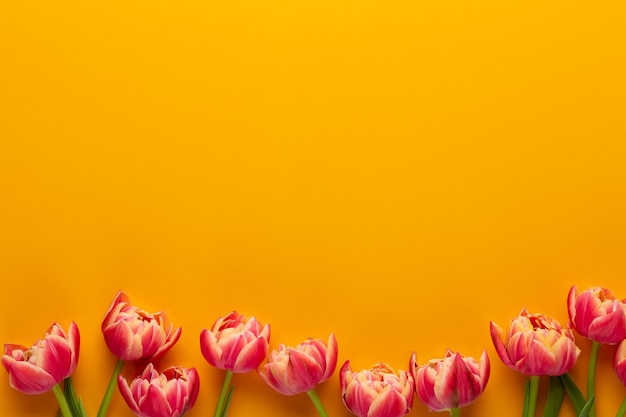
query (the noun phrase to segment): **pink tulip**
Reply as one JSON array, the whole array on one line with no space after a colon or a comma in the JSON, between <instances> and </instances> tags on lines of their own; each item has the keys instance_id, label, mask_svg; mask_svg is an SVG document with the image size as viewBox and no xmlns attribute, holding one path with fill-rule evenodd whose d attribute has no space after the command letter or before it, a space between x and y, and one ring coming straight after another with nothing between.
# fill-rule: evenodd
<instances>
[{"instance_id":1,"label":"pink tulip","mask_svg":"<svg viewBox=\"0 0 626 417\"><path fill-rule=\"evenodd\" d=\"M214 367L238 373L245 373L256 369L266 357L269 349L270 327L268 323L264 326L253 317L246 317L236 312L232 312L224 318L219 318L214 324L211 330L203 329L200 336L201 351L205 359Z\"/></svg>"},{"instance_id":2,"label":"pink tulip","mask_svg":"<svg viewBox=\"0 0 626 417\"><path fill-rule=\"evenodd\" d=\"M2 357L2 363L8 372L10 386L26 394L40 394L48 391L68 377L72 375L77 365L79 353L80 339L78 328L73 321L69 328L69 334L65 332L59 324L53 323L48 329L43 340L38 341L28 349L23 346L12 344L5 344L4 349L5 353Z\"/></svg>"},{"instance_id":3,"label":"pink tulip","mask_svg":"<svg viewBox=\"0 0 626 417\"><path fill-rule=\"evenodd\" d=\"M138 360L155 360L167 352L179 339L182 329L178 328L174 331L172 324L166 325L166 317L164 312L148 313L131 304L127 295L119 291L108 310L102 324L102 331L106 343L111 352L117 357L125 361Z\"/></svg>"},{"instance_id":4,"label":"pink tulip","mask_svg":"<svg viewBox=\"0 0 626 417\"><path fill-rule=\"evenodd\" d=\"M199 377L195 368L170 367L161 373L157 372L150 362L141 375L132 380L130 384L119 374L118 379L118 387L124 399L131 410L137 417L181 417L195 404L199 391Z\"/></svg>"},{"instance_id":5,"label":"pink tulip","mask_svg":"<svg viewBox=\"0 0 626 417\"><path fill-rule=\"evenodd\" d=\"M490 364L486 350L482 354L479 362L472 358L447 350L443 359L430 360L427 364L418 367L415 358L415 352L411 358L411 372L415 381L417 397L432 411L438 411L449 410L462 407L471 403L483 392L489 378L490 370Z\"/></svg>"},{"instance_id":6,"label":"pink tulip","mask_svg":"<svg viewBox=\"0 0 626 417\"><path fill-rule=\"evenodd\" d=\"M384 363L378 363L368 370L356 372L351 371L349 361L346 361L340 371L340 381L343 403L356 417L402 417L410 412L414 398L414 380L410 373L405 371L396 372L388 365Z\"/></svg>"},{"instance_id":7,"label":"pink tulip","mask_svg":"<svg viewBox=\"0 0 626 417\"><path fill-rule=\"evenodd\" d=\"M617 299L610 290L602 287L593 287L579 294L575 286L572 286L568 295L568 312L570 321L573 328L581 335L600 344L617 344L626 338L626 306L625 302Z\"/></svg>"},{"instance_id":8,"label":"pink tulip","mask_svg":"<svg viewBox=\"0 0 626 417\"><path fill-rule=\"evenodd\" d=\"M622 384L626 386L626 340L623 340L618 346L615 353L614 358L613 366L615 371L618 378L622 383Z\"/></svg>"},{"instance_id":9,"label":"pink tulip","mask_svg":"<svg viewBox=\"0 0 626 417\"><path fill-rule=\"evenodd\" d=\"M271 352L266 363L259 372L260 377L271 387L278 392L285 395L292 395L310 391L317 385L327 380L334 372L337 361L338 347L334 334L331 334L327 343L319 339L309 339L294 347L288 347L281 344L278 349Z\"/></svg>"},{"instance_id":10,"label":"pink tulip","mask_svg":"<svg viewBox=\"0 0 626 417\"><path fill-rule=\"evenodd\" d=\"M572 329L562 327L557 320L540 314L530 314L524 308L518 316L511 320L506 340L503 340L503 330L492 322L490 323L491 337L497 352L503 363L512 369L530 376L541 376L545 375L558 376L567 373L575 364L581 351L575 344Z\"/></svg>"}]
</instances>

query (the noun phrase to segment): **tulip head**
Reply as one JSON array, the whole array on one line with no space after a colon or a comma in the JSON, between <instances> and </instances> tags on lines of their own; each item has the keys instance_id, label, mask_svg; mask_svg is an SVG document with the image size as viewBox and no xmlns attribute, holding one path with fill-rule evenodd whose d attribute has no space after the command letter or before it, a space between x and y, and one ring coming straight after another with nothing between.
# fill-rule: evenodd
<instances>
[{"instance_id":1,"label":"tulip head","mask_svg":"<svg viewBox=\"0 0 626 417\"><path fill-rule=\"evenodd\" d=\"M340 383L343 402L347 409L358 417L402 417L410 412L414 398L414 380L410 373L405 371L396 372L388 365L384 363L378 363L368 370L353 372L350 368L349 361L346 361L340 371Z\"/></svg>"},{"instance_id":2,"label":"tulip head","mask_svg":"<svg viewBox=\"0 0 626 417\"><path fill-rule=\"evenodd\" d=\"M327 343L320 339L309 339L294 347L288 347L282 344L268 356L266 364L259 371L259 375L271 388L284 395L292 395L310 391L317 385L327 380L333 374L337 362L338 348L335 336L331 334Z\"/></svg>"},{"instance_id":3,"label":"tulip head","mask_svg":"<svg viewBox=\"0 0 626 417\"><path fill-rule=\"evenodd\" d=\"M571 326L581 335L600 344L617 344L626 338L626 305L623 300L618 300L609 289L601 287L592 287L578 294L576 287L572 286L568 295L568 312Z\"/></svg>"},{"instance_id":4,"label":"tulip head","mask_svg":"<svg viewBox=\"0 0 626 417\"><path fill-rule=\"evenodd\" d=\"M73 373L77 365L79 353L80 339L78 328L74 322L71 322L67 334L59 324L53 323L48 329L43 340L38 341L29 348L14 344L5 344L2 359L2 363L9 374L9 385L15 389L26 394L40 394L48 391Z\"/></svg>"},{"instance_id":5,"label":"tulip head","mask_svg":"<svg viewBox=\"0 0 626 417\"><path fill-rule=\"evenodd\" d=\"M626 340L623 340L618 346L615 353L614 358L613 365L617 376L624 386L626 386Z\"/></svg>"},{"instance_id":6,"label":"tulip head","mask_svg":"<svg viewBox=\"0 0 626 417\"><path fill-rule=\"evenodd\" d=\"M102 332L106 343L111 352L117 357L125 361L138 360L156 360L168 351L177 341L181 334L182 328L173 329L172 323L167 324L165 312L148 313L131 304L130 300L126 294L120 291L111 304L102 323Z\"/></svg>"},{"instance_id":7,"label":"tulip head","mask_svg":"<svg viewBox=\"0 0 626 417\"><path fill-rule=\"evenodd\" d=\"M141 374L132 380L130 384L119 374L118 379L118 387L123 398L133 413L139 417L181 417L195 404L199 391L199 377L195 368L171 367L160 373L154 368L153 364L149 363Z\"/></svg>"},{"instance_id":8,"label":"tulip head","mask_svg":"<svg viewBox=\"0 0 626 417\"><path fill-rule=\"evenodd\" d=\"M486 351L483 352L478 363L473 357L466 357L448 350L443 359L432 360L422 366L418 366L415 359L415 352L411 358L411 372L415 381L416 393L420 400L432 411L440 411L463 407L473 402L485 389L490 373L490 363Z\"/></svg>"},{"instance_id":9,"label":"tulip head","mask_svg":"<svg viewBox=\"0 0 626 417\"><path fill-rule=\"evenodd\" d=\"M253 317L247 317L236 312L231 312L227 317L220 318L215 322L211 330L203 329L200 338L201 352L205 359L213 366L219 369L229 370L235 373L245 373L256 369L267 356L269 347L270 329L269 324L263 325Z\"/></svg>"},{"instance_id":10,"label":"tulip head","mask_svg":"<svg viewBox=\"0 0 626 417\"><path fill-rule=\"evenodd\" d=\"M529 376L558 376L566 373L575 365L581 350L576 346L572 330L561 326L557 320L540 314L530 314L524 308L519 315L511 320L506 338L501 328L494 323L490 322L491 337L497 352L504 364L513 369Z\"/></svg>"}]
</instances>

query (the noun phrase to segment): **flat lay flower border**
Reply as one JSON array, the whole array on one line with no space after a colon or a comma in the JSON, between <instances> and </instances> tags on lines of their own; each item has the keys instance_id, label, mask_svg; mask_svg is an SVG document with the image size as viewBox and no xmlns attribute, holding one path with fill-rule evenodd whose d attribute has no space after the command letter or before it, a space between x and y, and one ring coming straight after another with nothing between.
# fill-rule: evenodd
<instances>
[{"instance_id":1,"label":"flat lay flower border","mask_svg":"<svg viewBox=\"0 0 626 417\"><path fill-rule=\"evenodd\" d=\"M592 287L581 292L573 285L567 296L568 321L564 326L554 318L522 309L505 330L493 322L489 323L492 342L502 363L512 370L526 376L526 383L520 390L524 396L523 417L534 417L538 411L538 396L544 395L543 417L558 417L564 398L569 399L578 417L596 417L595 400L596 369L599 351L603 345L616 345L612 368L620 382L626 386L626 300L620 300L606 287ZM157 369L156 361L168 352L180 338L182 329L169 322L164 312L149 313L133 304L126 294L120 290L113 300L105 315L101 328L105 343L117 360L96 417L106 417L112 396L118 393L137 417L182 417L193 407L198 397L200 377L196 369L176 366L161 370ZM337 366L338 340L332 332L326 339L309 338L296 346L280 345L270 352L270 325L235 311L217 319L211 328L202 330L199 339L201 353L210 365L223 371L223 382L214 411L214 417L226 417L234 395L233 374L255 372L272 389L286 396L307 394L320 417L329 417L315 387L333 377ZM442 357L418 364L415 351L408 360L408 369L395 371L386 363L376 363L369 369L353 371L348 359L338 371L343 404L356 417L400 417L410 413L416 396L431 412L446 411L452 416L460 416L462 408L478 399L485 389L490 375L490 361L485 349L478 359L449 350ZM80 333L75 321L66 329L55 321L47 330L44 337L29 347L16 344L5 344L1 363L7 371L10 386L21 393L34 395L52 392L58 403L57 417L88 417L71 378L79 359ZM586 386L581 390L568 373L578 361L581 350L575 343L574 332L591 341ZM140 371L131 381L124 378L120 372L130 362ZM617 417L626 416L626 397L616 412ZM547 392L540 393L540 378L548 378Z\"/></svg>"}]
</instances>

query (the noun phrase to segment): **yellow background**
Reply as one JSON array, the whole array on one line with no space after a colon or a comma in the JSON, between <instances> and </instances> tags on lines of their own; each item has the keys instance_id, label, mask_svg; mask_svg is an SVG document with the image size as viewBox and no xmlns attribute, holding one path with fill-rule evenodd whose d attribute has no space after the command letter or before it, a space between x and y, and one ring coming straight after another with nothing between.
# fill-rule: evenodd
<instances>
[{"instance_id":1,"label":"yellow background","mask_svg":"<svg viewBox=\"0 0 626 417\"><path fill-rule=\"evenodd\" d=\"M503 326L524 307L567 321L565 298L570 286L604 285L626 298L626 143L626 3L622 1L309 0L223 1L0 1L0 280L0 343L33 344L52 321L77 322L83 338L75 382L90 414L94 416L115 361L101 340L100 323L113 296L122 288L136 304L150 311L165 310L173 323L184 327L181 339L161 364L195 366L201 374L201 394L189 417L212 414L222 375L203 360L199 347L199 332L233 309L272 324L271 347L335 333L339 343L339 366L349 358L355 371L384 360L397 369L406 369L413 350L421 362L442 356L447 347L477 358L485 348L493 361L491 378L483 397L462 412L466 417L520 415L524 378L502 365L488 337L490 319ZM229 416L316 416L307 396L283 397L267 388L255 374L235 375L236 388ZM7 416L53 416L56 403L51 393L31 398L9 388L6 372L0 385L0 414ZM601 350L598 380L599 417L614 415L625 391L611 370L612 346ZM318 390L331 416L349 416L341 401L337 373ZM584 379L589 343L577 337L584 354L572 373L579 382ZM109 415L132 416L116 392ZM417 401L411 415L428 415L426 408ZM567 399L562 415L574 416Z\"/></svg>"}]
</instances>

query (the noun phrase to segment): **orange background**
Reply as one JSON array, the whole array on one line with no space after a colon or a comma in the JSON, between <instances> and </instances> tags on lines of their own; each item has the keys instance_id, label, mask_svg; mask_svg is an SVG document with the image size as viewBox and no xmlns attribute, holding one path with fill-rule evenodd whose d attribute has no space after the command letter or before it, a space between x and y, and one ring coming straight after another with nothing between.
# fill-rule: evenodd
<instances>
[{"instance_id":1,"label":"orange background","mask_svg":"<svg viewBox=\"0 0 626 417\"><path fill-rule=\"evenodd\" d=\"M199 332L233 309L272 324L272 347L335 333L339 343L339 365L349 358L355 371L384 360L397 369L406 369L413 350L421 362L442 356L447 347L477 358L485 348L493 361L491 378L483 397L463 411L464 416L520 415L524 378L502 365L488 336L490 319L503 326L524 307L567 321L565 298L570 286L604 285L626 298L626 143L626 4L622 1L466 1L402 0L194 1L0 1L0 272L4 296L0 308L0 343L32 344L55 319L65 327L74 319L82 332L81 357L74 380L90 414L95 415L114 362L100 334L100 322L119 288L148 311L165 310L173 323L183 327L182 339L161 362L197 367L201 377L201 394L189 417L212 414L223 374L206 364L199 350ZM283 397L267 388L254 373L234 376L236 388L229 416L317 416L307 396ZM0 387L0 415L52 416L57 405L51 393L31 398L9 388L5 372ZM598 382L598 417L614 415L625 392L611 369L612 346L601 349ZM331 416L351 416L341 402L337 373L318 390ZM583 353L572 374L580 383L585 377L589 343L578 337ZM110 416L132 416L117 392L110 408ZM426 408L417 401L411 415L427 415ZM562 415L574 415L567 399Z\"/></svg>"}]
</instances>

